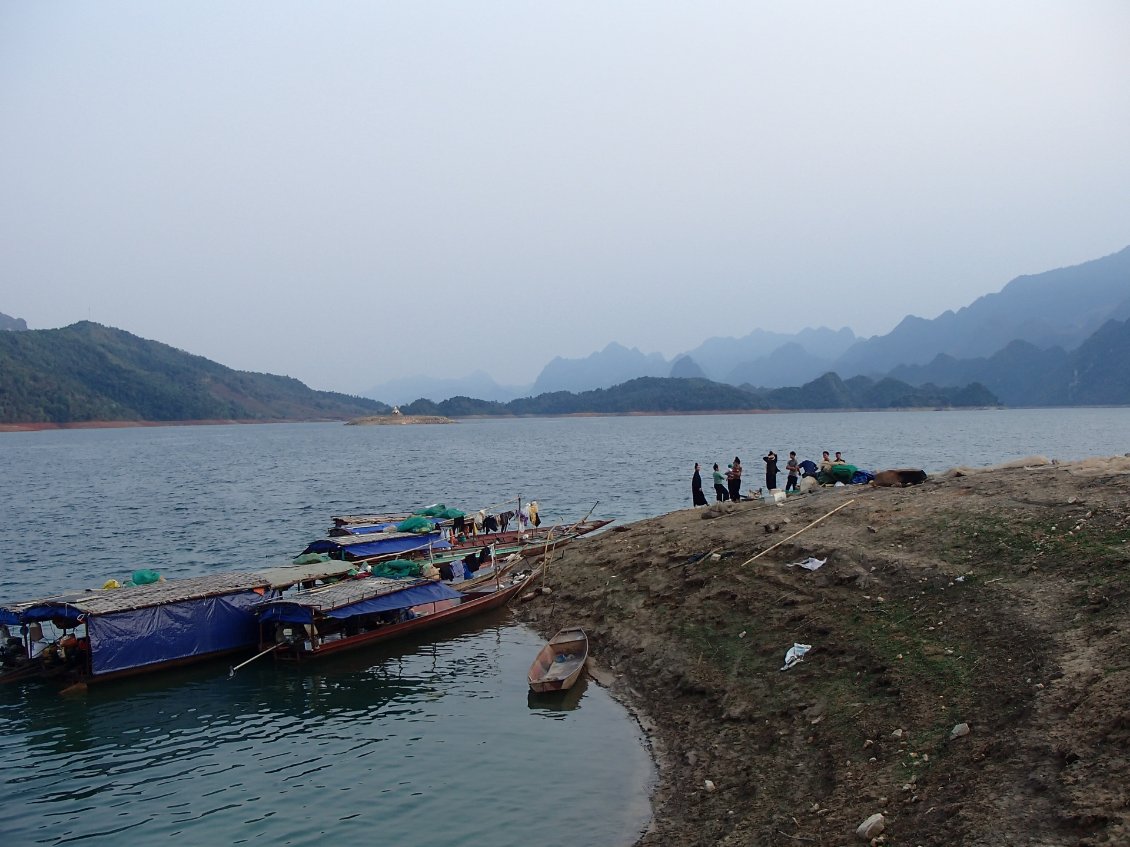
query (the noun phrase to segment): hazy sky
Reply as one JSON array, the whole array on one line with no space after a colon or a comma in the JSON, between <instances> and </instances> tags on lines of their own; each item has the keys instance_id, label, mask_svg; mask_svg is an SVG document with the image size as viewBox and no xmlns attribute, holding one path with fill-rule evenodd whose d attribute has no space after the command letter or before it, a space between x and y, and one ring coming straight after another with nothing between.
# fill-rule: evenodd
<instances>
[{"instance_id":1,"label":"hazy sky","mask_svg":"<svg viewBox=\"0 0 1130 847\"><path fill-rule=\"evenodd\" d=\"M671 356L713 336L826 325L868 335L887 332L908 312L928 318L1001 288L1010 278L1103 256L1130 244L1130 2L1107 2L618 2L44 2L0 2L0 309L39 330L89 319L168 343L236 368L293 375L315 388L358 391L400 375L460 376L482 368L503 382L530 382L552 356L581 357L614 341Z\"/></svg>"}]
</instances>

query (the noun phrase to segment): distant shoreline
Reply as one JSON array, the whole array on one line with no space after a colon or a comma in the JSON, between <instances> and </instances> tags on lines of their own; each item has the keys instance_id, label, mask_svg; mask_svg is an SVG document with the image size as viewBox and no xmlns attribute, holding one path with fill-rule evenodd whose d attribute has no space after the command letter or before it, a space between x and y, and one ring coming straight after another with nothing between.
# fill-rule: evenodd
<instances>
[{"instance_id":1,"label":"distant shoreline","mask_svg":"<svg viewBox=\"0 0 1130 847\"><path fill-rule=\"evenodd\" d=\"M269 424L288 423L305 423L342 421L336 417L335 419L291 419L269 420L247 419L216 419L165 421L87 421L62 423L48 422L0 423L0 432L17 432L84 429L136 428L145 427L200 426Z\"/></svg>"},{"instance_id":2,"label":"distant shoreline","mask_svg":"<svg viewBox=\"0 0 1130 847\"><path fill-rule=\"evenodd\" d=\"M293 423L320 423L339 422L345 425L396 425L430 423L457 423L461 420L622 417L794 414L897 412L973 411L1006 410L1014 407L996 406L964 407L907 407L876 409L872 408L812 409L760 409L672 411L592 412L515 415L471 415L448 418L440 416L401 416L399 420L389 416L377 416L346 421L340 418L314 419L219 419L164 421L108 421L0 423L0 433L78 429L134 428L139 427L241 425ZM1016 407L1021 408L1118 408L1120 403L1108 406Z\"/></svg>"}]
</instances>

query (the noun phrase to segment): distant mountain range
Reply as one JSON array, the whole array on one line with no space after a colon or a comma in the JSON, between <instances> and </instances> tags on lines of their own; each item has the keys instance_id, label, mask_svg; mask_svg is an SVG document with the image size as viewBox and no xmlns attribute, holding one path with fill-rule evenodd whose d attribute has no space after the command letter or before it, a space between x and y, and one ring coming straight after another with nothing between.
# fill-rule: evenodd
<instances>
[{"instance_id":1,"label":"distant mountain range","mask_svg":"<svg viewBox=\"0 0 1130 847\"><path fill-rule=\"evenodd\" d=\"M888 378L876 382L860 375L845 382L833 373L828 373L804 386L758 391L735 387L701 378L641 377L610 387L576 393L556 391L502 403L464 397L454 397L437 403L423 399L400 408L403 413L414 415L441 415L449 417L531 415L661 413L685 413L727 411L985 407L998 405L997 399L984 387L976 384L959 388L916 387Z\"/></svg>"},{"instance_id":2,"label":"distant mountain range","mask_svg":"<svg viewBox=\"0 0 1130 847\"><path fill-rule=\"evenodd\" d=\"M613 343L583 359L553 359L530 387L505 388L480 371L463 380L431 380L436 396L458 391L439 403L421 398L401 405L406 413L458 416L547 414L985 406L1130 405L1130 252L1129 248L1100 260L1013 280L1000 292L932 320L907 317L888 335L859 340L850 329L809 329L790 335L757 330L742 338L713 338L672 360ZM57 330L27 330L25 321L0 314L0 339L0 423L68 423L90 421L288 420L339 419L390 412L390 406L372 399L313 390L293 378L237 371L160 343L87 321ZM417 380L386 383L404 397Z\"/></svg>"},{"instance_id":3,"label":"distant mountain range","mask_svg":"<svg viewBox=\"0 0 1130 847\"><path fill-rule=\"evenodd\" d=\"M127 332L85 321L61 329L0 332L0 423L69 423L99 421L302 420L347 418L391 412L388 406L370 399L314 390L289 377L237 371L158 342L143 339Z\"/></svg>"},{"instance_id":4,"label":"distant mountain range","mask_svg":"<svg viewBox=\"0 0 1130 847\"><path fill-rule=\"evenodd\" d=\"M998 293L984 295L968 306L930 319L908 316L888 334L861 340L850 329L808 328L792 335L758 329L741 338L712 338L669 361L657 353L648 354L614 342L584 358L550 360L532 385L502 388L480 371L474 379L429 384L413 379L398 381L396 398L473 396L500 402L559 391L580 392L609 387L641 377L703 378L736 386L755 387L760 390L803 385L830 371L849 379L863 374L877 381L887 375L915 386L929 384L952 387L979 381L1008 405L1038 405L1082 402L1080 393L1060 384L1058 368L1073 368L1068 357L1109 322L1130 320L1130 248L1080 265L1015 278ZM1103 393L1107 403L1130 403L1130 391L1115 380ZM385 398L378 386L368 396Z\"/></svg>"}]
</instances>

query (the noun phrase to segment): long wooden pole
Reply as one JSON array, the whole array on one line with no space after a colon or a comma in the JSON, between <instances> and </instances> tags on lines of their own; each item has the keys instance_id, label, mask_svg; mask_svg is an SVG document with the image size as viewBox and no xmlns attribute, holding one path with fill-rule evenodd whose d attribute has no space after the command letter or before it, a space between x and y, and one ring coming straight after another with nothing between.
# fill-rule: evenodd
<instances>
[{"instance_id":1,"label":"long wooden pole","mask_svg":"<svg viewBox=\"0 0 1130 847\"><path fill-rule=\"evenodd\" d=\"M282 643L277 643L247 660L229 669L229 678L234 677L236 671L240 669L255 660L278 648Z\"/></svg>"},{"instance_id":2,"label":"long wooden pole","mask_svg":"<svg viewBox=\"0 0 1130 847\"><path fill-rule=\"evenodd\" d=\"M809 524L786 538L772 545L741 564L742 568L760 557L814 526L855 501L856 499L852 498Z\"/></svg>"}]
</instances>

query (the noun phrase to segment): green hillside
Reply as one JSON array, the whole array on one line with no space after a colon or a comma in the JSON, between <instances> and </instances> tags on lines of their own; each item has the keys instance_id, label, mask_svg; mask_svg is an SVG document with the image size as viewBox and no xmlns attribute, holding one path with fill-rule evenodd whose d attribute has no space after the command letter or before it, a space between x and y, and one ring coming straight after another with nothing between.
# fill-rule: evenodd
<instances>
[{"instance_id":1,"label":"green hillside","mask_svg":"<svg viewBox=\"0 0 1130 847\"><path fill-rule=\"evenodd\" d=\"M856 377L845 382L832 372L803 386L768 390L747 387L739 388L705 379L642 377L609 388L580 392L557 391L503 403L456 397L437 403L423 399L400 408L405 414L455 417L473 415L533 415L708 412L717 411L978 407L999 405L997 398L980 384L975 383L959 388L941 388L931 385L917 387L889 378L876 382L865 377Z\"/></svg>"},{"instance_id":2,"label":"green hillside","mask_svg":"<svg viewBox=\"0 0 1130 847\"><path fill-rule=\"evenodd\" d=\"M389 412L389 407L376 401L329 392L315 391L294 378L238 371L169 346L89 321L58 329L0 333L0 423L71 423L97 421L297 420L338 419Z\"/></svg>"}]
</instances>

